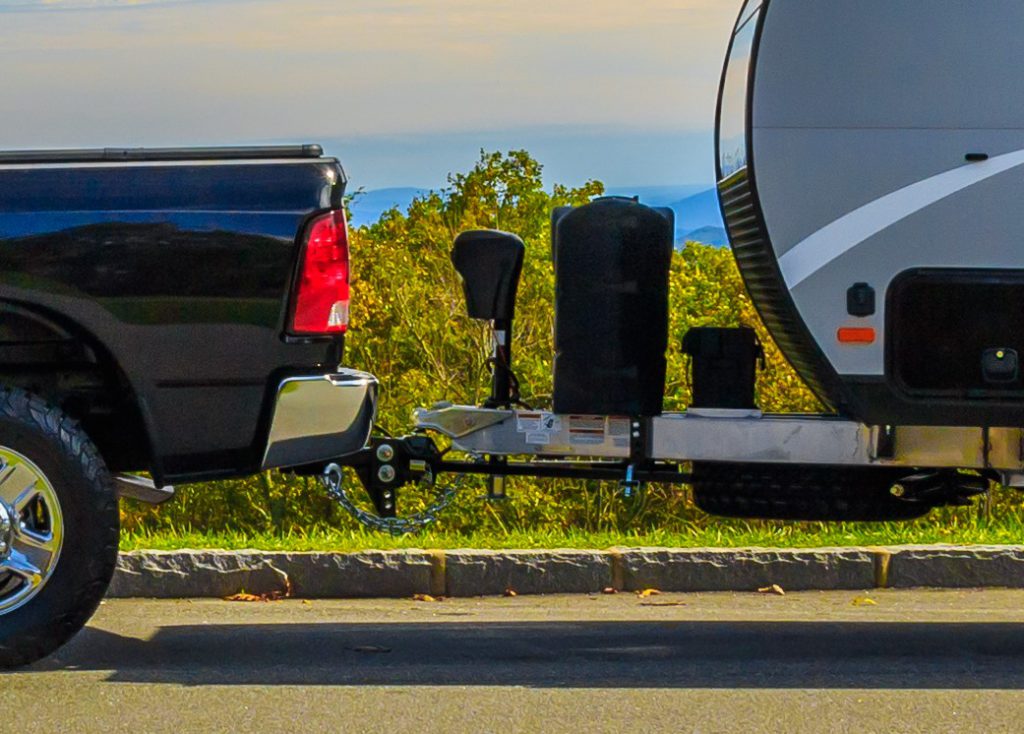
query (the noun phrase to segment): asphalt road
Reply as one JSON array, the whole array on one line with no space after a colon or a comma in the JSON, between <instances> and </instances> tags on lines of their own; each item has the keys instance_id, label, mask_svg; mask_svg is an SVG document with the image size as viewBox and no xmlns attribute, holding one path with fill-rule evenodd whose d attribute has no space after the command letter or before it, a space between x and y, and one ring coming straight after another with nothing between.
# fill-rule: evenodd
<instances>
[{"instance_id":1,"label":"asphalt road","mask_svg":"<svg viewBox=\"0 0 1024 734\"><path fill-rule=\"evenodd\" d=\"M1004 591L872 592L873 606L854 593L661 595L642 600L632 595L438 601L287 601L267 603L108 601L82 635L55 657L28 670L0 676L0 732L377 732L715 732L971 732L1020 732L1024 726L1024 592Z\"/></svg>"}]
</instances>

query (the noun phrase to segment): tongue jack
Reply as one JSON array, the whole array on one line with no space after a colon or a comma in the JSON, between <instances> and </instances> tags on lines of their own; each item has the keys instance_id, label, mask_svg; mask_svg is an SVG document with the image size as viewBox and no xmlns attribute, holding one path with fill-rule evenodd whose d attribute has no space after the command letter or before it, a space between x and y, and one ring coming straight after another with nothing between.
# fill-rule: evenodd
<instances>
[{"instance_id":1,"label":"tongue jack","mask_svg":"<svg viewBox=\"0 0 1024 734\"><path fill-rule=\"evenodd\" d=\"M512 331L516 297L524 259L525 245L517 235L496 230L476 230L462 233L455 240L451 256L454 266L462 277L468 313L471 318L491 322L494 335L494 351L491 359L492 371L492 393L484 407L491 408L511 407L518 399L517 382L512 372Z\"/></svg>"},{"instance_id":2,"label":"tongue jack","mask_svg":"<svg viewBox=\"0 0 1024 734\"><path fill-rule=\"evenodd\" d=\"M490 360L492 371L491 395L483 406L490 409L511 408L520 401L518 382L512 370L512 339L515 302L525 254L524 242L516 235L496 230L478 230L461 233L455 240L451 256L454 266L462 277L469 317L491 322L494 336L493 355ZM497 471L488 477L488 501L499 502L506 499L506 476L498 472L508 464L506 459L492 456L489 461Z\"/></svg>"}]
</instances>

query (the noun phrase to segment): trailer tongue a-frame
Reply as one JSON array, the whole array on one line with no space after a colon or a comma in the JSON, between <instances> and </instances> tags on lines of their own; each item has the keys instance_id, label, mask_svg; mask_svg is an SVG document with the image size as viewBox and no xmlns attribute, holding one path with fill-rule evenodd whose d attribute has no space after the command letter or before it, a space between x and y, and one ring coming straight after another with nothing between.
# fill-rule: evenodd
<instances>
[{"instance_id":1,"label":"trailer tongue a-frame","mask_svg":"<svg viewBox=\"0 0 1024 734\"><path fill-rule=\"evenodd\" d=\"M1016 0L860 0L856 3L748 0L738 16L723 71L717 115L717 176L719 197L733 251L753 302L787 359L832 412L821 415L764 415L755 404L754 385L760 348L751 329L697 329L685 336L694 387L693 406L680 414L662 411L668 337L668 273L674 230L671 212L616 197L552 214L557 316L553 403L549 411L520 406L512 353L515 295L523 257L523 244L511 233L467 232L456 240L452 260L463 278L470 316L494 323L493 393L483 407L443 405L417 411L414 431L406 438L374 438L366 449L329 467L328 487L342 496L340 466L354 466L381 517L395 516L400 486L450 475L487 475L497 496L509 476L568 477L620 481L627 491L644 482L688 483L704 510L727 516L830 520L896 520L917 517L937 506L966 503L994 481L1024 487L1024 254L1020 204L1024 196L1024 62L1024 4ZM452 462L435 447L434 434L470 459Z\"/></svg>"}]
</instances>

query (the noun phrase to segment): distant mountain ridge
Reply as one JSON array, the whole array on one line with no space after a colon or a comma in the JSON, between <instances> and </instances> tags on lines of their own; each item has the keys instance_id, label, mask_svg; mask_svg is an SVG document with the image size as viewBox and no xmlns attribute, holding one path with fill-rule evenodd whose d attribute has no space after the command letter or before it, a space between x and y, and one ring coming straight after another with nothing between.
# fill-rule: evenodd
<instances>
[{"instance_id":1,"label":"distant mountain ridge","mask_svg":"<svg viewBox=\"0 0 1024 734\"><path fill-rule=\"evenodd\" d=\"M351 206L352 216L351 226L358 227L376 223L384 213L396 207L405 213L414 199L422 195L429 193L429 189L412 187L396 187L368 191L356 192Z\"/></svg>"},{"instance_id":2,"label":"distant mountain ridge","mask_svg":"<svg viewBox=\"0 0 1024 734\"><path fill-rule=\"evenodd\" d=\"M669 204L676 214L676 242L680 243L690 239L720 246L727 244L725 228L720 209L717 191L713 187ZM710 242L709 238L716 240Z\"/></svg>"},{"instance_id":3,"label":"distant mountain ridge","mask_svg":"<svg viewBox=\"0 0 1024 734\"><path fill-rule=\"evenodd\" d=\"M707 190L709 186L701 184L691 185L657 186L610 187L606 188L606 195L613 196L639 197L641 202L651 207L671 207L676 203Z\"/></svg>"},{"instance_id":4,"label":"distant mountain ridge","mask_svg":"<svg viewBox=\"0 0 1024 734\"><path fill-rule=\"evenodd\" d=\"M727 233L723 227L710 227L704 227L688 232L682 240L677 240L677 244L681 244L687 241L693 241L717 247L725 247L729 245Z\"/></svg>"},{"instance_id":5,"label":"distant mountain ridge","mask_svg":"<svg viewBox=\"0 0 1024 734\"><path fill-rule=\"evenodd\" d=\"M729 244L720 212L716 190L706 185L667 186L608 187L607 194L614 196L638 196L641 202L650 206L671 208L675 212L676 220L675 242L679 247L689 239L715 246L724 246ZM356 227L373 224L387 211L395 207L404 212L415 198L429 193L430 189L411 187L394 187L357 193L352 205L352 225Z\"/></svg>"}]
</instances>

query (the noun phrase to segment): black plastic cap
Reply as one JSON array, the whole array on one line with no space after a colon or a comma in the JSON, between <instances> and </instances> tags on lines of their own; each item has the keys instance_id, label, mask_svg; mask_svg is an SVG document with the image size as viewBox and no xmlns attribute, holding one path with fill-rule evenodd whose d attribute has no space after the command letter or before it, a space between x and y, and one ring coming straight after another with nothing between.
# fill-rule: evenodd
<instances>
[{"instance_id":1,"label":"black plastic cap","mask_svg":"<svg viewBox=\"0 0 1024 734\"><path fill-rule=\"evenodd\" d=\"M867 283L856 283L847 291L847 308L849 315L857 317L867 317L876 314L876 294L874 289Z\"/></svg>"},{"instance_id":2,"label":"black plastic cap","mask_svg":"<svg viewBox=\"0 0 1024 734\"><path fill-rule=\"evenodd\" d=\"M451 256L455 268L462 277L468 312L471 318L498 321L510 321L514 318L515 302L525 254L525 246L521 239L513 234L496 230L475 230L462 233L456 238Z\"/></svg>"},{"instance_id":3,"label":"black plastic cap","mask_svg":"<svg viewBox=\"0 0 1024 734\"><path fill-rule=\"evenodd\" d=\"M1001 385L1016 383L1020 376L1020 357L1016 350L1008 348L992 348L986 350L982 356L982 370L984 379L988 384Z\"/></svg>"}]
</instances>

